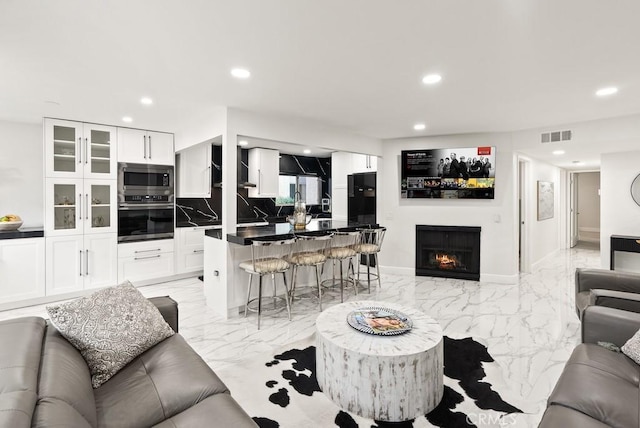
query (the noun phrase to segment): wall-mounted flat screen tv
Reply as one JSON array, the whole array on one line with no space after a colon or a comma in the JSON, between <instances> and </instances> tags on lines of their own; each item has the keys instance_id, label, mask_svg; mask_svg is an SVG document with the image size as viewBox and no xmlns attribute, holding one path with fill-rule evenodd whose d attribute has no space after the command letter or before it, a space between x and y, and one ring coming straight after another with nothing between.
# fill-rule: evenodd
<instances>
[{"instance_id":1,"label":"wall-mounted flat screen tv","mask_svg":"<svg viewBox=\"0 0 640 428\"><path fill-rule=\"evenodd\" d=\"M495 147L489 146L482 147L441 149L407 150L401 152L401 198L475 199L494 199L495 171Z\"/></svg>"}]
</instances>

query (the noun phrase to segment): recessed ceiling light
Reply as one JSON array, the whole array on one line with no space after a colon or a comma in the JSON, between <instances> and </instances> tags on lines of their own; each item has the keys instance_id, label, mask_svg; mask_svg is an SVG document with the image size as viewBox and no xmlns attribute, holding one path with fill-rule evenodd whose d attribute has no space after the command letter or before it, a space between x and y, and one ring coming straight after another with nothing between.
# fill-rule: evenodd
<instances>
[{"instance_id":1,"label":"recessed ceiling light","mask_svg":"<svg viewBox=\"0 0 640 428\"><path fill-rule=\"evenodd\" d=\"M235 68L231 70L231 75L234 77L241 79L246 79L250 77L250 73L247 69L239 68Z\"/></svg>"},{"instance_id":2,"label":"recessed ceiling light","mask_svg":"<svg viewBox=\"0 0 640 428\"><path fill-rule=\"evenodd\" d=\"M240 140L238 143L239 146L246 146L248 145L248 141L244 140Z\"/></svg>"},{"instance_id":3,"label":"recessed ceiling light","mask_svg":"<svg viewBox=\"0 0 640 428\"><path fill-rule=\"evenodd\" d=\"M311 152L312 151L308 149L304 149L303 152L305 154L310 154Z\"/></svg>"},{"instance_id":4,"label":"recessed ceiling light","mask_svg":"<svg viewBox=\"0 0 640 428\"><path fill-rule=\"evenodd\" d=\"M122 116L122 121L127 123L131 123L133 120L132 118L128 116L124 116L123 118Z\"/></svg>"},{"instance_id":5,"label":"recessed ceiling light","mask_svg":"<svg viewBox=\"0 0 640 428\"><path fill-rule=\"evenodd\" d=\"M422 82L425 84L434 84L440 82L442 79L441 75L437 74L430 74L423 77Z\"/></svg>"},{"instance_id":6,"label":"recessed ceiling light","mask_svg":"<svg viewBox=\"0 0 640 428\"><path fill-rule=\"evenodd\" d=\"M413 126L414 130L424 130L426 127L427 126L423 123L418 123Z\"/></svg>"},{"instance_id":7,"label":"recessed ceiling light","mask_svg":"<svg viewBox=\"0 0 640 428\"><path fill-rule=\"evenodd\" d=\"M607 88L602 88L597 91L596 90L596 95L600 97L602 97L612 95L618 92L618 88L616 87L605 87Z\"/></svg>"},{"instance_id":8,"label":"recessed ceiling light","mask_svg":"<svg viewBox=\"0 0 640 428\"><path fill-rule=\"evenodd\" d=\"M560 155L565 154L565 151L563 150L556 150L552 152L555 155Z\"/></svg>"},{"instance_id":9,"label":"recessed ceiling light","mask_svg":"<svg viewBox=\"0 0 640 428\"><path fill-rule=\"evenodd\" d=\"M142 97L140 100L141 104L146 105L151 105L153 104L153 100L151 98L147 97Z\"/></svg>"}]
</instances>

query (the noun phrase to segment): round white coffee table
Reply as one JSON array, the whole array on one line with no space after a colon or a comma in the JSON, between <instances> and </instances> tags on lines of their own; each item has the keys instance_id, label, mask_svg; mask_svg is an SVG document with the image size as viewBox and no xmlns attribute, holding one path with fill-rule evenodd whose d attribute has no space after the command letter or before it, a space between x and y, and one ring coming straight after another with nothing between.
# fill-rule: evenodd
<instances>
[{"instance_id":1,"label":"round white coffee table","mask_svg":"<svg viewBox=\"0 0 640 428\"><path fill-rule=\"evenodd\" d=\"M384 302L365 301L343 303L325 310L317 318L316 374L319 385L323 392L342 409L373 420L396 422L412 419L430 412L439 404L443 395L443 338L441 326L433 319L414 309ZM378 336L357 331L347 323L347 315L352 311L364 307L384 307L402 312L411 318L414 327L411 331L397 336Z\"/></svg>"}]
</instances>

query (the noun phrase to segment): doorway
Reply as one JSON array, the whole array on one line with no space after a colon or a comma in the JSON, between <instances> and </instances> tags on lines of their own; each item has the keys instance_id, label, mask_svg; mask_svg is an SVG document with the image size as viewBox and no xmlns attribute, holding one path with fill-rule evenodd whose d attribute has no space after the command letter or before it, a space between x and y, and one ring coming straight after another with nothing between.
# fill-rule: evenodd
<instances>
[{"instance_id":1,"label":"doorway","mask_svg":"<svg viewBox=\"0 0 640 428\"><path fill-rule=\"evenodd\" d=\"M570 243L571 247L579 246L590 247L599 247L600 243L600 171L588 171L586 172L577 172L571 174L570 197Z\"/></svg>"}]
</instances>

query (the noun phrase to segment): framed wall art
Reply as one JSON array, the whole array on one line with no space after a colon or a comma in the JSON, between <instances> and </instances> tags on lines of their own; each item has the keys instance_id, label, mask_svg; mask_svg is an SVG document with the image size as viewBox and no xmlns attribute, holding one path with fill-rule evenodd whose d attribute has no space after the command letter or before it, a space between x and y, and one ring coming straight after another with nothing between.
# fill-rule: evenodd
<instances>
[{"instance_id":1,"label":"framed wall art","mask_svg":"<svg viewBox=\"0 0 640 428\"><path fill-rule=\"evenodd\" d=\"M554 183L545 181L537 181L537 220L540 221L553 218L554 216Z\"/></svg>"}]
</instances>

